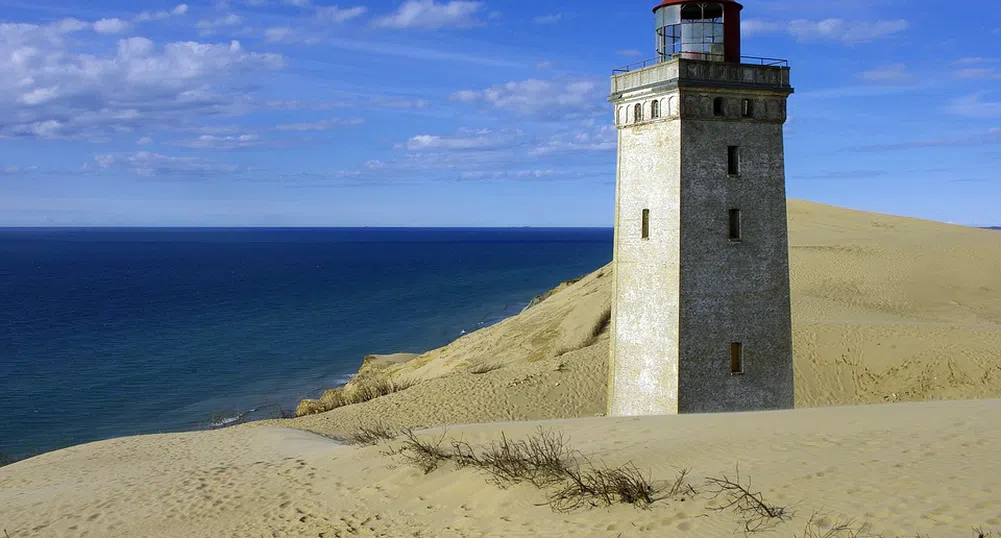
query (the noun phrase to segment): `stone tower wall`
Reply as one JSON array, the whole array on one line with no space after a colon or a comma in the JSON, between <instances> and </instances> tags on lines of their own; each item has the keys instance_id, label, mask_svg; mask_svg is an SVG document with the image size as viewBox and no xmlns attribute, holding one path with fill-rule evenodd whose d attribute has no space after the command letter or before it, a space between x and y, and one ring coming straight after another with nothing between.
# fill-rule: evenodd
<instances>
[{"instance_id":1,"label":"stone tower wall","mask_svg":"<svg viewBox=\"0 0 1001 538\"><path fill-rule=\"evenodd\" d=\"M681 201L681 225L679 413L778 409L794 407L790 314L788 250L782 124L749 120L685 119L681 123ZM741 210L741 241L729 240L729 210L733 207ZM731 374L730 343L742 343L743 375ZM739 147L740 176L728 176L728 146Z\"/></svg>"},{"instance_id":2,"label":"stone tower wall","mask_svg":"<svg viewBox=\"0 0 1001 538\"><path fill-rule=\"evenodd\" d=\"M616 197L615 272L608 409L611 415L641 415L790 408L794 405L783 136L787 97L791 92L787 67L724 64L702 61L675 60L612 77L612 98L620 136ZM729 240L729 209L741 209L741 241ZM743 372L733 375L730 358L730 343L742 344ZM728 145L739 147L740 177L728 174ZM641 238L643 209L650 209L649 239ZM750 118L742 113L745 98L754 102ZM660 118L651 118L653 100L660 104ZM634 112L637 102L643 107L640 122ZM722 115L714 102L721 98Z\"/></svg>"},{"instance_id":3,"label":"stone tower wall","mask_svg":"<svg viewBox=\"0 0 1001 538\"><path fill-rule=\"evenodd\" d=\"M680 239L679 235L681 214L680 197L681 125L678 119L658 119L619 131L619 150L615 246L614 316L612 322L613 343L612 356L629 358L613 362L609 387L615 386L618 393L610 412L619 415L654 414L674 414L678 412L678 370ZM643 209L649 209L649 239L641 239Z\"/></svg>"}]
</instances>

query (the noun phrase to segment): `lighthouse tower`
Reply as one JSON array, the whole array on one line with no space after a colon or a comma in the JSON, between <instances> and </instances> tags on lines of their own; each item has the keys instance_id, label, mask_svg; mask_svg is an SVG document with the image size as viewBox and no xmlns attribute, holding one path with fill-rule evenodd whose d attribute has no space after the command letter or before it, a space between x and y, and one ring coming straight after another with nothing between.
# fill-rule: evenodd
<instances>
[{"instance_id":1,"label":"lighthouse tower","mask_svg":"<svg viewBox=\"0 0 1001 538\"><path fill-rule=\"evenodd\" d=\"M614 259L615 271L608 408L610 416L743 411L792 408L794 398L783 136L787 97L793 92L786 60L740 56L740 4L732 0L665 0L655 8L657 58L613 71L610 100L615 106L618 146Z\"/></svg>"}]
</instances>

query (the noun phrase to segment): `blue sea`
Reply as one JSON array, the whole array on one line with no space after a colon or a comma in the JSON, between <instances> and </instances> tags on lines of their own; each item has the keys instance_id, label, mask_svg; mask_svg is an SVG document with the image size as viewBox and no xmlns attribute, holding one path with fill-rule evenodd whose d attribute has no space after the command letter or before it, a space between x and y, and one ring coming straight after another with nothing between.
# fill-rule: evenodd
<instances>
[{"instance_id":1,"label":"blue sea","mask_svg":"<svg viewBox=\"0 0 1001 538\"><path fill-rule=\"evenodd\" d=\"M273 416L348 380L368 353L425 352L520 311L533 297L570 278L585 274L611 261L612 230L599 229L0 229L0 453L19 458L76 444L120 436L206 428Z\"/></svg>"}]
</instances>

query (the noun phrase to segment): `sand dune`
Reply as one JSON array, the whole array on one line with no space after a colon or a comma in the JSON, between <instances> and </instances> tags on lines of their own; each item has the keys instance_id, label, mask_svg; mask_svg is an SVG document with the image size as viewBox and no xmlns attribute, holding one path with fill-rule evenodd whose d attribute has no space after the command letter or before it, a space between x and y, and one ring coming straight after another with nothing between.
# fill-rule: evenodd
<instances>
[{"instance_id":1,"label":"sand dune","mask_svg":"<svg viewBox=\"0 0 1001 538\"><path fill-rule=\"evenodd\" d=\"M423 537L544 536L621 537L640 536L733 537L741 522L731 514L710 511L705 496L678 501L660 501L646 511L624 505L559 514L551 511L542 492L528 485L499 490L475 470L443 467L427 475L382 453L383 447L342 448L307 433L277 428L238 427L220 431L131 438L75 447L0 469L0 525L14 538L34 536L336 537L359 536ZM576 448L613 466L632 461L658 481L672 480L679 468L690 468L696 486L705 478L739 470L769 502L792 508L796 516L776 529L775 536L796 536L815 509L828 511L827 524L842 514L871 522L874 531L890 536L968 537L972 525L1001 526L1001 459L996 456L1001 440L1001 400L980 400L812 409L766 413L563 420L544 423L544 427L564 432ZM522 422L454 427L447 434L479 445L498 438L501 431L516 438L530 434L539 424Z\"/></svg>"},{"instance_id":2,"label":"sand dune","mask_svg":"<svg viewBox=\"0 0 1001 538\"><path fill-rule=\"evenodd\" d=\"M658 480L672 479L678 467L690 467L696 480L739 468L770 501L796 507L797 516L776 534L792 537L816 508L831 512L870 521L874 531L890 536L966 537L972 524L1001 529L1001 400L968 400L1001 397L1001 233L793 201L789 203L797 409L783 412L631 418L594 417L604 412L611 268L606 267L562 288L523 313L425 354L370 358L348 390L390 379L417 384L374 400L292 420L248 425L225 430L110 440L54 452L0 469L0 528L14 538L45 536L731 536L740 524L730 515L707 511L706 499L656 503L649 511L623 506L554 515L538 490L523 485L501 491L474 470L439 469L427 476L382 453L382 448L345 447L305 430L334 437L377 423L396 428L495 422L452 427L447 434L477 444L507 435L526 436L547 419L543 426L566 433L581 452L613 465L631 461ZM966 400L843 407L824 406L947 399Z\"/></svg>"},{"instance_id":3,"label":"sand dune","mask_svg":"<svg viewBox=\"0 0 1001 538\"><path fill-rule=\"evenodd\" d=\"M801 201L789 201L790 251L797 408L872 403L1001 397L1001 234L994 231L857 211ZM362 370L361 384L383 376L422 381L411 389L366 403L298 419L290 425L332 435L349 434L359 426L381 421L395 427L594 416L605 411L608 336L603 323L609 314L613 268L607 266L570 285L561 285L556 293L520 315L468 335L447 346L377 371ZM501 368L479 376L470 372L483 364Z\"/></svg>"}]
</instances>

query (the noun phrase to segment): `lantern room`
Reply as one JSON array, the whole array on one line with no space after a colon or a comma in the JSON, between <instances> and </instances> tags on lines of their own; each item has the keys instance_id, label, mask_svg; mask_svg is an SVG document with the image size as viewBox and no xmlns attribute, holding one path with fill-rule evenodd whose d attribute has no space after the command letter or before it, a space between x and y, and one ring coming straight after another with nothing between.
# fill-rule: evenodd
<instances>
[{"instance_id":1,"label":"lantern room","mask_svg":"<svg viewBox=\"0 0 1001 538\"><path fill-rule=\"evenodd\" d=\"M654 8L656 22L657 51L660 62L678 58L740 63L740 15L742 5L733 0L665 0Z\"/></svg>"}]
</instances>

